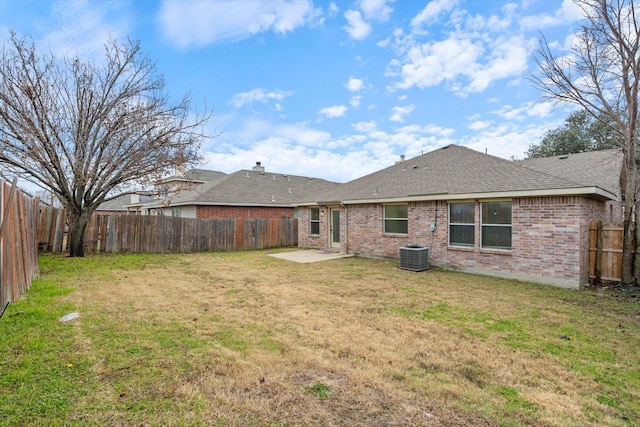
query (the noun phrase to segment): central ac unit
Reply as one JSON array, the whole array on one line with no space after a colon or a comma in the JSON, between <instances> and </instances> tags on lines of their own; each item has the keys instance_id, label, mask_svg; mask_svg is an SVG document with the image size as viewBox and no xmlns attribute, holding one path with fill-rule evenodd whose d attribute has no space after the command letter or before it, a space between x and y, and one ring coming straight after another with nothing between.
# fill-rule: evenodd
<instances>
[{"instance_id":1,"label":"central ac unit","mask_svg":"<svg viewBox=\"0 0 640 427\"><path fill-rule=\"evenodd\" d=\"M429 269L429 262L428 258L429 252L429 248L415 245L410 246L405 246L400 248L399 256L400 268L402 269L419 272Z\"/></svg>"}]
</instances>

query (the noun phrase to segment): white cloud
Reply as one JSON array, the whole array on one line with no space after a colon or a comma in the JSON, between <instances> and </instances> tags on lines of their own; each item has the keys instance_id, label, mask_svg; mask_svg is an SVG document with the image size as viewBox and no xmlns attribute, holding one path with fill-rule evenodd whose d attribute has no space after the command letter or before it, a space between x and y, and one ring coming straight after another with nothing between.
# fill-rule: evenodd
<instances>
[{"instance_id":1,"label":"white cloud","mask_svg":"<svg viewBox=\"0 0 640 427\"><path fill-rule=\"evenodd\" d=\"M262 88L255 88L253 90L236 94L228 102L228 104L238 108L246 104L256 102L266 103L270 100L282 101L286 97L293 93L289 91L266 91Z\"/></svg>"},{"instance_id":2,"label":"white cloud","mask_svg":"<svg viewBox=\"0 0 640 427\"><path fill-rule=\"evenodd\" d=\"M336 105L338 106L325 107L318 111L318 115L319 114L326 117L326 118L330 118L343 117L346 112L348 108L346 106L342 105Z\"/></svg>"},{"instance_id":3,"label":"white cloud","mask_svg":"<svg viewBox=\"0 0 640 427\"><path fill-rule=\"evenodd\" d=\"M389 159L382 153L369 152L360 146L367 140L364 135L347 136L335 139L327 133L311 128L305 123L290 125L275 124L261 120L250 120L241 124L242 131L236 132L229 132L220 136L217 143L209 147L204 153L204 167L225 172L234 172L238 170L250 168L257 161L261 161L267 171L315 177L343 182L362 176L389 165ZM336 148L347 149L337 153Z\"/></svg>"},{"instance_id":4,"label":"white cloud","mask_svg":"<svg viewBox=\"0 0 640 427\"><path fill-rule=\"evenodd\" d=\"M531 42L518 34L508 34L501 30L499 24L490 20L480 25L475 19L461 24L456 24L457 30L447 33L447 38L442 40L432 39L420 44L415 36L396 39L396 47L399 57L389 61L385 76L400 78L387 88L391 91L398 89L409 89L413 87L424 88L447 84L446 88L461 96L485 91L495 80L521 76L526 69ZM505 33L489 36L483 32L464 27L464 25L475 25L486 26L491 30ZM496 21L503 22L498 17Z\"/></svg>"},{"instance_id":5,"label":"white cloud","mask_svg":"<svg viewBox=\"0 0 640 427\"><path fill-rule=\"evenodd\" d=\"M50 49L55 55L69 55L90 56L100 60L104 54L104 45L111 38L121 43L126 41L126 36L131 27L130 15L125 4L106 2L97 3L86 0L80 0L74 1L70 0L52 3L52 21L54 25L48 28L48 31L41 42L43 48Z\"/></svg>"},{"instance_id":6,"label":"white cloud","mask_svg":"<svg viewBox=\"0 0 640 427\"><path fill-rule=\"evenodd\" d=\"M390 42L390 38L386 38L376 43L376 47L377 46L381 48L386 48L389 44Z\"/></svg>"},{"instance_id":7,"label":"white cloud","mask_svg":"<svg viewBox=\"0 0 640 427\"><path fill-rule=\"evenodd\" d=\"M533 103L528 110L528 115L532 117L536 117L540 118L547 117L551 114L555 107L555 103L548 101L543 102Z\"/></svg>"},{"instance_id":8,"label":"white cloud","mask_svg":"<svg viewBox=\"0 0 640 427\"><path fill-rule=\"evenodd\" d=\"M372 120L373 121L364 122L360 122L353 124L352 125L352 126L356 131L361 132L367 133L372 132L377 129L377 124L376 122Z\"/></svg>"},{"instance_id":9,"label":"white cloud","mask_svg":"<svg viewBox=\"0 0 640 427\"><path fill-rule=\"evenodd\" d=\"M205 153L205 167L230 173L242 169L248 169L259 160L266 168L267 172L275 172L285 174L314 177L341 182L349 181L389 166L393 159L385 153L373 153L361 147L345 153L337 153L325 148L312 148L296 145L284 140L271 138L259 141L251 147L237 148L230 152L218 152L214 151Z\"/></svg>"},{"instance_id":10,"label":"white cloud","mask_svg":"<svg viewBox=\"0 0 640 427\"><path fill-rule=\"evenodd\" d=\"M370 34L372 30L371 25L364 20L361 15L360 11L352 10L350 9L345 12L344 16L347 21L347 26L343 27L350 37L357 40L361 40L365 38Z\"/></svg>"},{"instance_id":11,"label":"white cloud","mask_svg":"<svg viewBox=\"0 0 640 427\"><path fill-rule=\"evenodd\" d=\"M533 124L525 126L517 126L511 123L503 123L495 127L490 127L483 131L473 135L471 138L457 142L460 144L480 152L486 152L491 155L509 159L510 157L522 158L527 150L530 144L539 142L546 131L547 127L540 124Z\"/></svg>"},{"instance_id":12,"label":"white cloud","mask_svg":"<svg viewBox=\"0 0 640 427\"><path fill-rule=\"evenodd\" d=\"M468 125L469 129L474 130L480 130L485 129L491 125L491 122L487 121L482 121L478 120L473 122Z\"/></svg>"},{"instance_id":13,"label":"white cloud","mask_svg":"<svg viewBox=\"0 0 640 427\"><path fill-rule=\"evenodd\" d=\"M584 18L583 12L575 2L571 0L563 0L563 1L559 9L557 9L553 15L546 14L542 14L523 17L520 22L523 28L531 30L532 29L540 29L552 26L565 25Z\"/></svg>"},{"instance_id":14,"label":"white cloud","mask_svg":"<svg viewBox=\"0 0 640 427\"><path fill-rule=\"evenodd\" d=\"M440 126L434 125L429 125L425 126L422 126L421 129L422 132L436 135L440 136L445 137L451 136L455 131L455 129L449 128L445 128Z\"/></svg>"},{"instance_id":15,"label":"white cloud","mask_svg":"<svg viewBox=\"0 0 640 427\"><path fill-rule=\"evenodd\" d=\"M339 10L339 9L335 2L332 1L329 6L328 8L329 16L332 17L336 16L338 14Z\"/></svg>"},{"instance_id":16,"label":"white cloud","mask_svg":"<svg viewBox=\"0 0 640 427\"><path fill-rule=\"evenodd\" d=\"M247 120L242 120L213 140L211 148L218 149L218 148L227 150L231 147L239 147L252 145L254 142L270 138L275 138L285 140L289 142L303 145L311 147L325 147L331 141L331 137L330 133L310 127L308 123L298 123L278 124L262 119L256 118L252 118Z\"/></svg>"},{"instance_id":17,"label":"white cloud","mask_svg":"<svg viewBox=\"0 0 640 427\"><path fill-rule=\"evenodd\" d=\"M396 88L407 89L415 86L422 88L439 85L444 81L454 82L456 78L478 68L477 62L485 50L480 44L469 39L454 34L444 41L429 42L412 47L407 53L405 61L400 70L402 80L396 84Z\"/></svg>"},{"instance_id":18,"label":"white cloud","mask_svg":"<svg viewBox=\"0 0 640 427\"><path fill-rule=\"evenodd\" d=\"M372 28L370 21L374 21L387 22L393 10L387 3L396 0L360 0L355 4L356 8L347 10L343 15L347 21L347 25L343 27L350 37L356 40L363 40L371 34Z\"/></svg>"},{"instance_id":19,"label":"white cloud","mask_svg":"<svg viewBox=\"0 0 640 427\"><path fill-rule=\"evenodd\" d=\"M360 79L354 78L350 78L347 83L346 86L349 91L355 92L359 91L363 88L364 84L364 81Z\"/></svg>"},{"instance_id":20,"label":"white cloud","mask_svg":"<svg viewBox=\"0 0 640 427\"><path fill-rule=\"evenodd\" d=\"M356 95L352 97L351 98L349 102L351 106L355 109L359 108L361 102L362 96L360 95Z\"/></svg>"},{"instance_id":21,"label":"white cloud","mask_svg":"<svg viewBox=\"0 0 640 427\"><path fill-rule=\"evenodd\" d=\"M311 0L272 0L267 2L259 0L219 0L215 1L201 0L192 0L187 2L179 0L163 0L158 16L158 21L166 39L183 49L192 46L200 46L223 41L232 41L244 39L254 34L270 31L281 34L285 34L312 21L319 15L319 11L313 8Z\"/></svg>"},{"instance_id":22,"label":"white cloud","mask_svg":"<svg viewBox=\"0 0 640 427\"><path fill-rule=\"evenodd\" d=\"M391 7L386 4L386 0L360 0L360 8L363 14L364 18L368 20L387 21L393 11Z\"/></svg>"},{"instance_id":23,"label":"white cloud","mask_svg":"<svg viewBox=\"0 0 640 427\"><path fill-rule=\"evenodd\" d=\"M403 107L397 106L392 108L393 114L388 118L392 121L400 122L404 122L404 116L408 115L409 114L414 110L415 106L414 105L410 105Z\"/></svg>"},{"instance_id":24,"label":"white cloud","mask_svg":"<svg viewBox=\"0 0 640 427\"><path fill-rule=\"evenodd\" d=\"M555 104L546 100L545 102L528 102L523 104L518 107L514 107L508 104L503 106L497 110L491 112L506 120L521 121L529 117L543 118L550 115L554 108Z\"/></svg>"},{"instance_id":25,"label":"white cloud","mask_svg":"<svg viewBox=\"0 0 640 427\"><path fill-rule=\"evenodd\" d=\"M527 64L528 52L525 41L518 37L514 37L507 39L499 39L491 46L489 59L487 63L478 67L477 69L472 69L470 73L466 73L471 80L466 91L473 92L483 92L489 85L493 81L513 76L519 76L526 68Z\"/></svg>"},{"instance_id":26,"label":"white cloud","mask_svg":"<svg viewBox=\"0 0 640 427\"><path fill-rule=\"evenodd\" d=\"M412 27L416 28L420 27L426 23L429 24L435 22L443 12L447 12L453 9L459 1L457 0L433 0L427 4L425 8L417 15L412 19L411 24Z\"/></svg>"}]
</instances>

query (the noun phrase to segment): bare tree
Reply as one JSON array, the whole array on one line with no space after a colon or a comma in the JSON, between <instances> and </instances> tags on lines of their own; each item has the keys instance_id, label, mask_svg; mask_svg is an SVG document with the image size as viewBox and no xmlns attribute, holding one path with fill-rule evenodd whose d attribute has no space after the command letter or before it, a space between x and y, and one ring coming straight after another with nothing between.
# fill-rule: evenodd
<instances>
[{"instance_id":1,"label":"bare tree","mask_svg":"<svg viewBox=\"0 0 640 427\"><path fill-rule=\"evenodd\" d=\"M120 44L113 40L106 42L104 61L84 60L76 56L57 57L39 52L30 38L17 36L13 31L0 56L0 164L4 169L54 193L68 211L71 219L70 238L70 256L84 256L84 233L90 217L100 204L115 197L115 192L152 182L178 166L192 163L199 159L199 147L204 136L202 128L212 114L192 115L188 94L173 104L164 90L164 81L156 72L155 64L141 53L139 42L130 41Z\"/></svg>"},{"instance_id":2,"label":"bare tree","mask_svg":"<svg viewBox=\"0 0 640 427\"><path fill-rule=\"evenodd\" d=\"M620 172L620 188L624 210L624 231L622 273L622 281L626 284L632 284L640 275L640 247L636 247L634 261L633 246L634 235L640 245L640 228L634 225L640 223L640 209L634 208L638 198L639 184L637 151L639 135L638 124L638 96L640 72L640 30L633 0L573 0L584 12L585 19L576 35L571 52L564 56L555 56L543 35L536 56L539 74L532 74L533 81L546 96L556 101L578 104L597 120L610 127L619 134L620 147L623 153L623 164ZM634 209L637 218L633 222Z\"/></svg>"}]
</instances>

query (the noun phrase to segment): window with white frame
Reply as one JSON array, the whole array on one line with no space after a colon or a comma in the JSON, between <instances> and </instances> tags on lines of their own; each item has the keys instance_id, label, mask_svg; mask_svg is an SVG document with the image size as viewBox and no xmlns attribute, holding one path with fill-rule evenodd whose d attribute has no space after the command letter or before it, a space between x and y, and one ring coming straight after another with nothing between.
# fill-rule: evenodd
<instances>
[{"instance_id":1,"label":"window with white frame","mask_svg":"<svg viewBox=\"0 0 640 427\"><path fill-rule=\"evenodd\" d=\"M310 208L310 234L313 235L319 235L320 233L320 209L318 208Z\"/></svg>"},{"instance_id":2,"label":"window with white frame","mask_svg":"<svg viewBox=\"0 0 640 427\"><path fill-rule=\"evenodd\" d=\"M180 217L181 215L181 207L172 207L171 210L171 216L174 217Z\"/></svg>"},{"instance_id":3,"label":"window with white frame","mask_svg":"<svg viewBox=\"0 0 640 427\"><path fill-rule=\"evenodd\" d=\"M449 246L475 247L475 202L458 202L449 204Z\"/></svg>"},{"instance_id":4,"label":"window with white frame","mask_svg":"<svg viewBox=\"0 0 640 427\"><path fill-rule=\"evenodd\" d=\"M403 204L401 205L384 205L384 233L393 234L408 234L408 204Z\"/></svg>"},{"instance_id":5,"label":"window with white frame","mask_svg":"<svg viewBox=\"0 0 640 427\"><path fill-rule=\"evenodd\" d=\"M512 202L508 201L502 201L498 202L485 202L481 203L481 242L482 248L489 249L508 250L512 250Z\"/></svg>"}]
</instances>

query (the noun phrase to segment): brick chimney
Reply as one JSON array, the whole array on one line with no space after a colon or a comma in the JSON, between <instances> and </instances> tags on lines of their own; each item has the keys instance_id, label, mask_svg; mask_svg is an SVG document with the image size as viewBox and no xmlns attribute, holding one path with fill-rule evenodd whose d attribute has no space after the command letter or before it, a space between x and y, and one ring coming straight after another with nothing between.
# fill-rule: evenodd
<instances>
[{"instance_id":1,"label":"brick chimney","mask_svg":"<svg viewBox=\"0 0 640 427\"><path fill-rule=\"evenodd\" d=\"M264 172L265 170L264 166L261 165L261 162L257 161L255 166L253 167L253 171L260 172Z\"/></svg>"}]
</instances>

